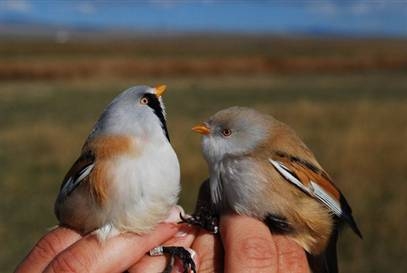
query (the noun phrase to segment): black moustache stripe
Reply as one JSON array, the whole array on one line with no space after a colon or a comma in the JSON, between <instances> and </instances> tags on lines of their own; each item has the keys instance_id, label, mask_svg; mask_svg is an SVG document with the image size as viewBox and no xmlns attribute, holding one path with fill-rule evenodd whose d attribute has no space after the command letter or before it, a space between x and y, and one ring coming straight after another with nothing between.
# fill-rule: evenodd
<instances>
[{"instance_id":1,"label":"black moustache stripe","mask_svg":"<svg viewBox=\"0 0 407 273\"><path fill-rule=\"evenodd\" d=\"M148 103L147 105L151 108L152 108L155 114L159 119L161 123L161 126L163 130L166 137L167 137L168 141L170 141L169 135L167 127L166 122L161 105L159 100L155 94L148 93L143 96L148 99Z\"/></svg>"}]
</instances>

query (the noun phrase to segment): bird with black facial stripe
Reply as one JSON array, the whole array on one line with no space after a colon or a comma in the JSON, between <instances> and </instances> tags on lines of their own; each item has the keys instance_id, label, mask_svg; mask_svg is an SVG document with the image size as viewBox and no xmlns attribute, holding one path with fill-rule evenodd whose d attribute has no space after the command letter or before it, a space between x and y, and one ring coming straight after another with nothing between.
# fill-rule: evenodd
<instances>
[{"instance_id":1,"label":"bird with black facial stripe","mask_svg":"<svg viewBox=\"0 0 407 273\"><path fill-rule=\"evenodd\" d=\"M219 214L230 212L251 216L262 220L270 229L272 233L286 234L306 250L312 272L337 272L336 243L339 225L346 222L360 238L361 234L352 215L351 209L343 195L317 161L313 154L292 129L285 124L270 116L245 107L232 107L220 111L201 124L194 127L193 130L203 135L202 142L203 153L209 167L209 180L204 184L200 195L202 200L198 200L197 213L191 218L185 218L186 222L200 225L217 233L216 221Z\"/></svg>"},{"instance_id":2,"label":"bird with black facial stripe","mask_svg":"<svg viewBox=\"0 0 407 273\"><path fill-rule=\"evenodd\" d=\"M81 154L66 175L61 186L55 205L55 213L61 225L70 227L84 234L92 232L102 241L109 237L122 232L133 232L139 234L150 232L160 221L166 219L172 207L176 205L180 188L180 171L178 159L169 141L164 104L161 97L166 89L166 85L161 85L154 88L147 86L137 86L127 89L115 98L105 109L82 147ZM186 257L183 262L186 267L190 266L195 272L195 266L188 251L184 251L180 248L163 247L159 248L161 252Z\"/></svg>"}]
</instances>

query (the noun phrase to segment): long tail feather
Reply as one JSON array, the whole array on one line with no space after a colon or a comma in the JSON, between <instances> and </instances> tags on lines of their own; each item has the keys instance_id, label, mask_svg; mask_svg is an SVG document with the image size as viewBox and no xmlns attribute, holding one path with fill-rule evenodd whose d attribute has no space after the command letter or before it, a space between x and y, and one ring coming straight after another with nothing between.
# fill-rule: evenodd
<instances>
[{"instance_id":1,"label":"long tail feather","mask_svg":"<svg viewBox=\"0 0 407 273\"><path fill-rule=\"evenodd\" d=\"M338 273L337 256L337 252L336 247L338 236L338 229L335 229L332 234L327 246L323 253L316 255L312 255L307 253L307 257L310 268L312 273Z\"/></svg>"}]
</instances>

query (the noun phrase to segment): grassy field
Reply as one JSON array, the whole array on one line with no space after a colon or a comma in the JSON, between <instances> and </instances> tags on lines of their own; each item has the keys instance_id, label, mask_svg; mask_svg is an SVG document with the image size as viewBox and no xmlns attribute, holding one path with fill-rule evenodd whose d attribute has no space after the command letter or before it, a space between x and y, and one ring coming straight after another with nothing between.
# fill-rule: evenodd
<instances>
[{"instance_id":1,"label":"grassy field","mask_svg":"<svg viewBox=\"0 0 407 273\"><path fill-rule=\"evenodd\" d=\"M200 138L189 130L197 122L218 110L233 105L250 106L273 115L291 125L314 151L318 159L347 196L364 236L364 240L358 240L349 230L345 230L339 246L341 272L406 272L407 262L402 256L407 252L405 225L407 214L407 167L407 79L407 71L401 60L407 55L401 50L403 41L357 41L352 52L352 42L343 41L321 44L317 41L302 41L303 48L297 41L281 41L268 50L264 48L270 41L256 40L252 43L245 41L245 47L234 49L231 42L218 42L214 39L207 42L206 47L197 42L195 47L147 46L144 40L142 50L131 43L122 45L130 48L118 52L107 45L48 46L46 51L40 42L29 45L19 43L0 46L0 131L0 239L3 246L0 250L0 272L10 272L40 236L57 223L53 214L53 203L62 178L79 153L79 149L97 117L111 98L130 85L165 83L170 87L165 97L170 134L181 163L183 190L180 203L190 211L193 205L199 184L207 175L207 169L200 152ZM73 71L84 63L103 62L110 64L121 58L138 65L138 56L146 63L150 60L158 66L168 59L178 66L177 58L186 62L195 62L195 53L202 62L212 58L224 63L214 72L208 68L183 75L182 71L171 73L171 67L158 73L152 72L139 73L123 66L123 72L110 75L111 68L95 73L53 74L49 75L30 73L34 62L39 69L62 66L68 62L72 63ZM281 52L281 60L300 60L308 57L308 62L337 59L345 63L361 57L371 60L396 58L398 65L360 65L353 69L338 70L329 66L321 71L311 69L311 73L295 70L250 70L250 66L240 71L228 72L228 60L251 61L247 56L277 56L275 52ZM20 74L6 74L5 61L19 68ZM374 44L368 54L361 49L363 44ZM319 54L311 54L314 48L319 48Z\"/></svg>"}]
</instances>

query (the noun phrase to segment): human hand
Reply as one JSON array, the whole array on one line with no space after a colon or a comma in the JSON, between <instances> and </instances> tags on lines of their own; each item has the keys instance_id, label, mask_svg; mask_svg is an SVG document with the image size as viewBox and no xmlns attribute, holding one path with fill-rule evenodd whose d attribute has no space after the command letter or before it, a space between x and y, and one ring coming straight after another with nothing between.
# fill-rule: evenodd
<instances>
[{"instance_id":1,"label":"human hand","mask_svg":"<svg viewBox=\"0 0 407 273\"><path fill-rule=\"evenodd\" d=\"M100 243L94 235L87 235L83 237L71 229L60 227L54 229L41 238L24 260L20 264L14 273L35 273L44 272L48 273L61 272L120 272L127 271L131 273L142 272L162 272L167 261L166 257L149 257L146 253L151 249L159 245L165 245L189 247L195 238L196 232L196 228L183 225L178 225L170 223L161 223L151 233L143 235L139 235L132 233L124 233L113 237L102 243ZM176 264L176 269L182 265Z\"/></svg>"},{"instance_id":2,"label":"human hand","mask_svg":"<svg viewBox=\"0 0 407 273\"><path fill-rule=\"evenodd\" d=\"M165 257L150 257L144 253L165 241L164 245L177 245L188 247L193 243L192 247L198 254L200 259L199 272L287 272L305 273L309 271L304 251L292 241L282 236L271 235L267 227L257 220L245 216L227 215L220 220L221 232L224 249L218 237L203 231L197 236L196 228L183 225L165 224L159 224L153 232L142 236L130 233L122 234L109 239L101 245L94 236L90 235L83 237L71 230L63 227L58 227L44 236L16 269L16 273L35 272L58 272L62 271L77 272L122 272L127 269L129 273L144 272L161 272L167 262ZM175 264L175 270L181 269L181 264Z\"/></svg>"},{"instance_id":3,"label":"human hand","mask_svg":"<svg viewBox=\"0 0 407 273\"><path fill-rule=\"evenodd\" d=\"M288 238L281 235L272 235L267 226L260 221L246 216L230 215L221 216L220 223L220 232L222 243L218 237L203 231L198 235L192 246L199 256L200 262L200 273L217 272L231 272L235 273L246 272L267 272L280 273L284 272L303 273L308 273L310 272L304 250L294 242Z\"/></svg>"}]
</instances>

